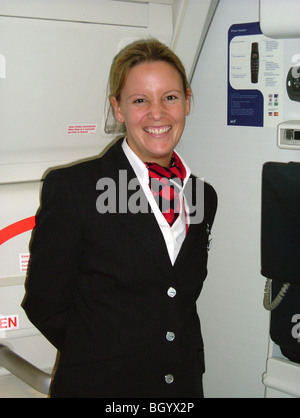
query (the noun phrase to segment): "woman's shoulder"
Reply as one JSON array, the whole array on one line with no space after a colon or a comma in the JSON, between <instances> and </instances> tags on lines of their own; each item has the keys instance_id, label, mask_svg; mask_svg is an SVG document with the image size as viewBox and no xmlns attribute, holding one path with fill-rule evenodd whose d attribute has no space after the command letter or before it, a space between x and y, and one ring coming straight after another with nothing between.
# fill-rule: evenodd
<instances>
[{"instance_id":1,"label":"woman's shoulder","mask_svg":"<svg viewBox=\"0 0 300 418\"><path fill-rule=\"evenodd\" d=\"M211 201L217 205L217 199L218 201L217 193L214 187L208 182L207 181L192 174L190 176L194 183L196 181L201 182L202 185L204 189L205 199Z\"/></svg>"},{"instance_id":2,"label":"woman's shoulder","mask_svg":"<svg viewBox=\"0 0 300 418\"><path fill-rule=\"evenodd\" d=\"M196 199L198 195L202 196L202 200L204 205L203 207L204 211L204 216L209 224L212 225L214 220L217 209L218 203L218 198L217 193L214 187L210 183L203 179L197 177L193 175L191 175L193 182L200 183L200 188L198 185L198 193L196 193Z\"/></svg>"},{"instance_id":3,"label":"woman's shoulder","mask_svg":"<svg viewBox=\"0 0 300 418\"><path fill-rule=\"evenodd\" d=\"M88 159L75 162L62 166L54 167L48 170L45 176L45 180L50 181L69 181L77 183L81 181L85 182L89 178L100 177L107 172L116 165L116 162L113 160L116 149L115 143L113 145L104 150L101 154L95 156Z\"/></svg>"}]
</instances>

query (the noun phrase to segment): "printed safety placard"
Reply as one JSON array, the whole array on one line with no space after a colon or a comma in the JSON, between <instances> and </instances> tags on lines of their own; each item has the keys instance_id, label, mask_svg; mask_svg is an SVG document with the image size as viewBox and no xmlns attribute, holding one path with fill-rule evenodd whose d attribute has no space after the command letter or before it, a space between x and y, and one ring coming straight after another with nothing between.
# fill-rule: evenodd
<instances>
[{"instance_id":1,"label":"printed safety placard","mask_svg":"<svg viewBox=\"0 0 300 418\"><path fill-rule=\"evenodd\" d=\"M260 29L259 22L254 23L236 24L231 26L228 33L228 93L227 116L227 124L231 126L241 126L276 127L280 121L282 115L283 101L283 88L285 84L283 74L283 61L284 57L283 40L273 39L267 37L262 34Z\"/></svg>"},{"instance_id":2,"label":"printed safety placard","mask_svg":"<svg viewBox=\"0 0 300 418\"><path fill-rule=\"evenodd\" d=\"M87 125L89 124L86 124L82 125L69 125L67 130L67 134L95 134L97 129L97 124L93 124Z\"/></svg>"}]
</instances>

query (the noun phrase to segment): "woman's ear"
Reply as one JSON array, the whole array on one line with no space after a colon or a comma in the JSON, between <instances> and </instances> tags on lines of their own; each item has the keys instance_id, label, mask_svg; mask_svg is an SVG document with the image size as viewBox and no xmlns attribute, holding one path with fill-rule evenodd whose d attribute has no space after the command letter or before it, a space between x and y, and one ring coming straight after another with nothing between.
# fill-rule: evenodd
<instances>
[{"instance_id":1,"label":"woman's ear","mask_svg":"<svg viewBox=\"0 0 300 418\"><path fill-rule=\"evenodd\" d=\"M110 102L113 108L115 117L118 122L120 123L124 123L124 118L122 114L120 106L115 96L113 96L110 98Z\"/></svg>"},{"instance_id":2,"label":"woman's ear","mask_svg":"<svg viewBox=\"0 0 300 418\"><path fill-rule=\"evenodd\" d=\"M189 87L187 90L186 99L186 115L189 115L191 110L191 105L192 91Z\"/></svg>"}]
</instances>

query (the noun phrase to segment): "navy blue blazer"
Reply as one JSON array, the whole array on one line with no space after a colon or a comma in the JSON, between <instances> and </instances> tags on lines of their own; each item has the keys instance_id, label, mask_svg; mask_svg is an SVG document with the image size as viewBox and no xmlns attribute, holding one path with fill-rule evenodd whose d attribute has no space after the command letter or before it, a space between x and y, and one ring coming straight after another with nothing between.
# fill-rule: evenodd
<instances>
[{"instance_id":1,"label":"navy blue blazer","mask_svg":"<svg viewBox=\"0 0 300 418\"><path fill-rule=\"evenodd\" d=\"M22 305L31 321L61 353L51 390L51 397L126 397L147 398L202 397L202 375L204 371L204 359L202 335L196 308L196 302L207 274L207 250L209 231L212 227L217 205L216 191L208 184L204 184L204 220L200 223L190 225L187 235L174 265L170 261L165 241L153 213L98 213L96 202L102 192L96 186L99 179L110 178L114 180L118 197L119 171L126 170L129 181L136 176L123 151L120 139L100 158L68 167L51 171L44 181L41 203L31 244L31 258L26 285L26 293Z\"/></svg>"}]
</instances>

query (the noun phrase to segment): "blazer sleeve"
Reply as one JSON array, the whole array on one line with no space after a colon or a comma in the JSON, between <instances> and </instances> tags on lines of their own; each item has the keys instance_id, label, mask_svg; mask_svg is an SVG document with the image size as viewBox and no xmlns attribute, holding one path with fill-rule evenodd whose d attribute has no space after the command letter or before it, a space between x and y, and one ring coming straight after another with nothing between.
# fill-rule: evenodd
<instances>
[{"instance_id":1,"label":"blazer sleeve","mask_svg":"<svg viewBox=\"0 0 300 418\"><path fill-rule=\"evenodd\" d=\"M209 183L205 183L204 189L205 203L205 217L211 231L212 225L213 225L216 213L218 204L218 198L217 194L215 190Z\"/></svg>"},{"instance_id":2,"label":"blazer sleeve","mask_svg":"<svg viewBox=\"0 0 300 418\"><path fill-rule=\"evenodd\" d=\"M48 174L44 182L42 193L41 206L36 218L36 227L33 233L30 249L31 255L27 279L25 285L26 292L22 305L29 319L59 351L64 341L66 324L72 312L72 281L79 262L80 255L79 251L80 235L75 200L68 185L67 178L62 175L63 170L54 170Z\"/></svg>"}]
</instances>

